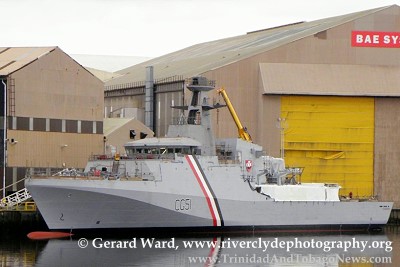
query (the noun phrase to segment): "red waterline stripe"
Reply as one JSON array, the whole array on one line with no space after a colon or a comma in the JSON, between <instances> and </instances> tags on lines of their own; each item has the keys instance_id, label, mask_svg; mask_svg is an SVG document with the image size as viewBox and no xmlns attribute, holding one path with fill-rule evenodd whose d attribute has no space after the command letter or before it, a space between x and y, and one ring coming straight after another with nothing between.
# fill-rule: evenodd
<instances>
[{"instance_id":1,"label":"red waterline stripe","mask_svg":"<svg viewBox=\"0 0 400 267\"><path fill-rule=\"evenodd\" d=\"M213 210L210 198L206 191L205 186L202 182L197 172L196 171L192 162L188 155L184 155L187 160L195 176L197 181L201 188L205 197L211 214L213 221L213 226L217 226L216 216L215 215L215 211Z\"/></svg>"}]
</instances>

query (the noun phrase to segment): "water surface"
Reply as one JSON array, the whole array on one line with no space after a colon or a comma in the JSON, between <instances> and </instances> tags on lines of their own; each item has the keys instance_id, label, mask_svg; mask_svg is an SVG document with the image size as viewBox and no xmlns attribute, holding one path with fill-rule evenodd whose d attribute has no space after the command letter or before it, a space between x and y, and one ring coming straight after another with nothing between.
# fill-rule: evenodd
<instances>
[{"instance_id":1,"label":"water surface","mask_svg":"<svg viewBox=\"0 0 400 267\"><path fill-rule=\"evenodd\" d=\"M1 266L400 266L400 248L400 228L396 226L388 226L382 233L358 233L346 232L330 234L324 233L298 233L286 234L257 231L223 234L190 234L180 235L164 233L163 235L155 234L128 233L123 236L104 236L100 233L86 237L82 234L68 239L59 239L40 241L33 241L23 236L8 236L1 239L0 244L0 252L2 256Z\"/></svg>"}]
</instances>

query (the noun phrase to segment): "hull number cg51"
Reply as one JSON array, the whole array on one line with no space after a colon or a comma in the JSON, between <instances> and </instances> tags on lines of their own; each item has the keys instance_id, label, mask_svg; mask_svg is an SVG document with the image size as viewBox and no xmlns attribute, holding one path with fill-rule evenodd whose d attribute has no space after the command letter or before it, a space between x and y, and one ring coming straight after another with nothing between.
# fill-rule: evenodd
<instances>
[{"instance_id":1,"label":"hull number cg51","mask_svg":"<svg viewBox=\"0 0 400 267\"><path fill-rule=\"evenodd\" d=\"M190 210L192 209L192 205L190 197L185 199L176 199L175 202L175 210L180 211L185 211Z\"/></svg>"}]
</instances>

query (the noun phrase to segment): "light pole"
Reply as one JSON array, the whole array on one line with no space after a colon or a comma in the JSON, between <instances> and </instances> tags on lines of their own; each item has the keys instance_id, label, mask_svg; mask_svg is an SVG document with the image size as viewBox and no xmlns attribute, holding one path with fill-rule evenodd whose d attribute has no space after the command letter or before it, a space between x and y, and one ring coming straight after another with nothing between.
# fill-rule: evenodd
<instances>
[{"instance_id":1,"label":"light pole","mask_svg":"<svg viewBox=\"0 0 400 267\"><path fill-rule=\"evenodd\" d=\"M6 154L7 152L6 147L7 143L6 134L6 125L7 127L6 120L6 103L7 89L7 85L4 81L4 79L2 79L3 89L4 89L3 96L3 140L3 190L2 195L3 199L5 196L5 192L6 184L5 185L6 178Z\"/></svg>"},{"instance_id":2,"label":"light pole","mask_svg":"<svg viewBox=\"0 0 400 267\"><path fill-rule=\"evenodd\" d=\"M280 155L283 160L285 155L284 150L284 132L287 127L287 123L286 118L282 118L280 117L276 120L278 121L277 126L280 130L280 149L281 155Z\"/></svg>"}]
</instances>

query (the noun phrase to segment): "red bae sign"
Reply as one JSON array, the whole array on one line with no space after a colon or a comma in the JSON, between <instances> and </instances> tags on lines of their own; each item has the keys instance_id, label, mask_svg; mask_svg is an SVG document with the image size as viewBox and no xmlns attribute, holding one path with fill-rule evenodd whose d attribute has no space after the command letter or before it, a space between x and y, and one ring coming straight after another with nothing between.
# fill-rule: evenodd
<instances>
[{"instance_id":1,"label":"red bae sign","mask_svg":"<svg viewBox=\"0 0 400 267\"><path fill-rule=\"evenodd\" d=\"M352 31L352 47L373 47L394 48L400 48L400 32L383 32L363 31Z\"/></svg>"}]
</instances>

